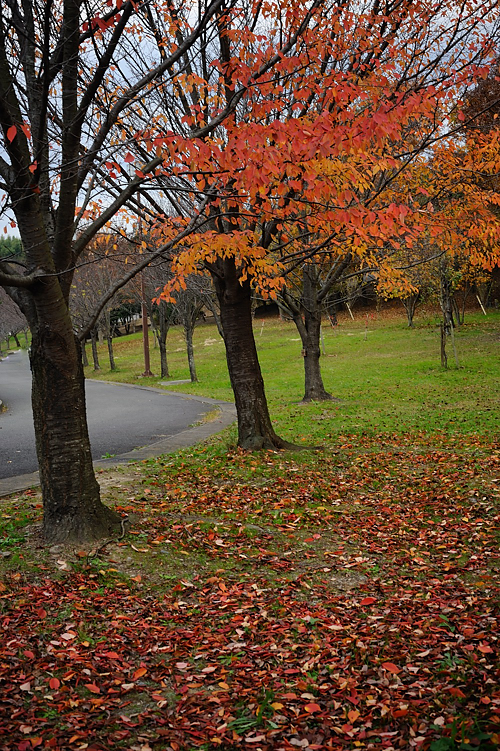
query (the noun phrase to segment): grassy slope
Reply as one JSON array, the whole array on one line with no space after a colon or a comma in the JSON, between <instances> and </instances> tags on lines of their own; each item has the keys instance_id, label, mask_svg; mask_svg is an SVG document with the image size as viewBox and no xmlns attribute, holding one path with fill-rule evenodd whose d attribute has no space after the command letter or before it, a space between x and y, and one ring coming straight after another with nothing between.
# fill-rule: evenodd
<instances>
[{"instance_id":1,"label":"grassy slope","mask_svg":"<svg viewBox=\"0 0 500 751\"><path fill-rule=\"evenodd\" d=\"M449 370L441 369L439 354L439 333L437 316L428 315L417 319L415 329L408 329L402 316L386 316L375 313L364 315L353 321L344 317L336 328L324 326L325 356L321 359L325 387L341 402L297 407L303 394L303 370L300 340L293 324L274 319L255 322L256 339L271 412L283 432L295 432L306 440L320 440L328 434L373 431L442 430L448 432L499 432L500 428L497 396L500 390L500 357L499 348L500 314L494 311L486 318L480 313L471 313L456 336L460 368L456 369L451 343L448 347ZM205 324L197 327L195 334L195 351L199 383L178 385L169 389L228 400L232 399L223 346L214 326ZM86 376L136 382L143 368L140 333L114 341L118 372L111 374L101 347L102 370L95 373L88 367ZM181 329L175 327L169 334L169 364L172 379L188 379L188 372ZM316 422L311 426L310 415L330 418L327 431ZM158 373L158 352L152 347L152 371ZM158 386L161 378L147 379L140 382Z\"/></svg>"}]
</instances>

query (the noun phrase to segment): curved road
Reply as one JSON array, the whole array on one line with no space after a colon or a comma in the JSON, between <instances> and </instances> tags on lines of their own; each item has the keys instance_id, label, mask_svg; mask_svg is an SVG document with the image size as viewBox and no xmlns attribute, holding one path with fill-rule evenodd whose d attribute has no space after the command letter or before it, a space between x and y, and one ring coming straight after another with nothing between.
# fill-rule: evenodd
<instances>
[{"instance_id":1,"label":"curved road","mask_svg":"<svg viewBox=\"0 0 500 751\"><path fill-rule=\"evenodd\" d=\"M234 419L234 410L226 403L204 398L174 394L155 388L97 381L86 381L87 412L93 458L97 460L113 454L116 458L104 463L116 463L122 454L126 460L140 459L147 455L139 451L128 457L128 452L140 447L156 444L157 452L149 451L148 455L164 453L194 442L219 430ZM31 408L31 377L28 354L22 350L11 354L0 362L0 398L4 404L4 411L0 413L0 480L34 472L37 468L34 432ZM218 419L205 430L186 430L217 406L227 413L222 420ZM168 439L184 432L189 433L180 441L174 442L172 448ZM0 494L5 483L0 482Z\"/></svg>"}]
</instances>

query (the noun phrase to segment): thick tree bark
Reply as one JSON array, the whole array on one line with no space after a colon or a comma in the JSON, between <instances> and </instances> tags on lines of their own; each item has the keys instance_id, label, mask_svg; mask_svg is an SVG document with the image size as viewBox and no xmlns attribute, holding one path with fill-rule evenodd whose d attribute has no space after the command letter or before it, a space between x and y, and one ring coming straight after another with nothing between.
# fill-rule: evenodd
<instances>
[{"instance_id":1,"label":"thick tree bark","mask_svg":"<svg viewBox=\"0 0 500 751\"><path fill-rule=\"evenodd\" d=\"M227 363L236 406L238 423L238 445L247 450L296 448L279 437L275 432L271 423L253 331L251 308L251 289L249 280L240 281L234 260L230 258L219 262L213 278L220 307L220 314L224 337Z\"/></svg>"},{"instance_id":2,"label":"thick tree bark","mask_svg":"<svg viewBox=\"0 0 500 751\"><path fill-rule=\"evenodd\" d=\"M3 190L16 218L26 259L25 271L5 260L0 262L0 282L8 294L19 304L29 322L33 337L30 357L33 376L32 401L44 507L44 532L48 541L57 542L97 539L107 535L120 518L101 504L93 469L86 421L83 367L67 306L75 267L84 248L117 212L126 206L145 178L137 176L118 183L107 205L94 220L79 226L84 211L75 208L106 155L116 152L114 129L127 109L149 90L150 84L172 68L202 35L222 3L213 2L171 54L168 26L159 25L154 32L167 34L166 45L161 47L158 58L131 74L130 69L121 77L120 93L105 110L101 109L108 74L126 54L130 37L126 29L134 14L143 12L132 3L124 2L119 14L109 8L109 34L93 27L94 10L79 0L65 0L61 3L3 2L0 17L0 171ZM209 133L221 120L219 113L197 135ZM161 163L162 157L153 157L145 167L145 176ZM57 90L57 114L50 103ZM84 207L93 199L91 189L84 199Z\"/></svg>"},{"instance_id":3,"label":"thick tree bark","mask_svg":"<svg viewBox=\"0 0 500 751\"><path fill-rule=\"evenodd\" d=\"M32 322L32 341L30 355L32 374L32 400L37 451L44 508L43 530L46 540L53 543L94 540L107 536L120 523L120 517L101 503L99 487L94 474L86 418L84 380L80 346L73 332L71 320L66 306L58 290L58 282L52 281L44 284L43 297L37 299L37 322ZM49 295L48 285L55 287Z\"/></svg>"}]
</instances>

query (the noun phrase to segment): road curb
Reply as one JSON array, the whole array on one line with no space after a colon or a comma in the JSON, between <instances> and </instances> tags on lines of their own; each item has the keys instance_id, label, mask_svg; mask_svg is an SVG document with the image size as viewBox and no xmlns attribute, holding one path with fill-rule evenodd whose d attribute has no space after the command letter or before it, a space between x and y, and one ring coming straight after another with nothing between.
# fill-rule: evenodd
<instances>
[{"instance_id":1,"label":"road curb","mask_svg":"<svg viewBox=\"0 0 500 751\"><path fill-rule=\"evenodd\" d=\"M203 422L165 439L114 457L103 459L94 460L93 465L97 468L104 468L122 465L166 454L174 453L184 448L195 445L228 427L236 420L236 410L233 404L213 399L186 394L177 394L181 397L188 398L206 403L213 406L217 413L215 417L207 422ZM0 499L16 493L21 493L29 489L39 486L39 472L32 473L4 479L0 479ZM164 393L163 389L158 389Z\"/></svg>"}]
</instances>

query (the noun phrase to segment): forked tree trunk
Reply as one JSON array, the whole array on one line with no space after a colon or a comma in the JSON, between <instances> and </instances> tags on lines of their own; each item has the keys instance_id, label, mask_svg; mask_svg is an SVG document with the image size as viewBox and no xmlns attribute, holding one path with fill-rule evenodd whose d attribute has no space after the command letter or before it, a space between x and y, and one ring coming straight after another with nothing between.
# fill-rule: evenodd
<instances>
[{"instance_id":1,"label":"forked tree trunk","mask_svg":"<svg viewBox=\"0 0 500 751\"><path fill-rule=\"evenodd\" d=\"M325 389L322 378L320 363L321 352L320 347L321 323L321 318L319 312L312 313L305 310L303 318L294 316L294 321L298 330L302 343L302 353L304 362L305 384L305 389L303 402L316 401L326 401L332 399L332 395Z\"/></svg>"},{"instance_id":2,"label":"forked tree trunk","mask_svg":"<svg viewBox=\"0 0 500 751\"><path fill-rule=\"evenodd\" d=\"M167 349L166 344L167 336L170 326L172 313L171 309L171 305L162 300L157 303L150 303L148 306L148 312L155 337L158 344L160 356L160 376L163 378L169 378L170 376L167 359Z\"/></svg>"},{"instance_id":3,"label":"forked tree trunk","mask_svg":"<svg viewBox=\"0 0 500 751\"><path fill-rule=\"evenodd\" d=\"M84 380L80 346L73 332L70 316L61 295L54 289L50 295L47 281L41 298L37 299L37 321L31 321L32 339L30 358L32 373L32 400L37 453L44 507L43 532L47 541L54 543L95 540L107 536L119 523L120 517L101 503L99 486L94 475L86 416Z\"/></svg>"},{"instance_id":4,"label":"forked tree trunk","mask_svg":"<svg viewBox=\"0 0 500 751\"><path fill-rule=\"evenodd\" d=\"M271 423L253 331L251 309L251 291L249 279L240 282L233 258L219 262L213 278L220 307L221 324L223 329L227 363L236 406L238 423L238 446L250 450L291 448L294 446L281 439L275 432Z\"/></svg>"},{"instance_id":5,"label":"forked tree trunk","mask_svg":"<svg viewBox=\"0 0 500 751\"><path fill-rule=\"evenodd\" d=\"M321 303L319 302L316 284L315 267L311 264L312 268L304 267L302 285L301 308L297 305L290 305L289 308L301 339L302 345L302 353L304 361L305 387L303 402L332 400L332 395L325 388L323 383L320 364L321 351L320 347L321 327Z\"/></svg>"},{"instance_id":6,"label":"forked tree trunk","mask_svg":"<svg viewBox=\"0 0 500 751\"><path fill-rule=\"evenodd\" d=\"M407 316L408 327L413 327L413 321L416 309L421 297L420 292L412 293L405 298L404 297L401 301L405 309Z\"/></svg>"}]
</instances>

